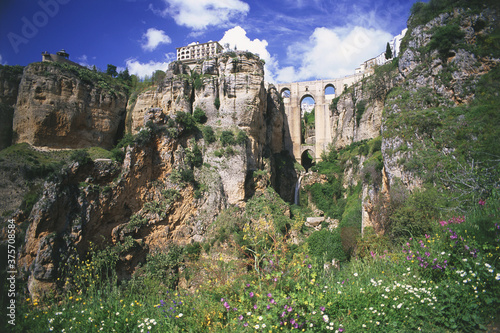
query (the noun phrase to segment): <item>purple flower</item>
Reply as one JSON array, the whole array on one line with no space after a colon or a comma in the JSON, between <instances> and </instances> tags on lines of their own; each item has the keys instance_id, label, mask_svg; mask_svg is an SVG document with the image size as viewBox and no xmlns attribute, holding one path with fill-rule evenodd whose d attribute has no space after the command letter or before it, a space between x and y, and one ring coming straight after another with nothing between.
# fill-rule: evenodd
<instances>
[{"instance_id":1,"label":"purple flower","mask_svg":"<svg viewBox=\"0 0 500 333\"><path fill-rule=\"evenodd\" d=\"M267 307L268 311L270 308L270 306L268 304Z\"/></svg>"},{"instance_id":2,"label":"purple flower","mask_svg":"<svg viewBox=\"0 0 500 333\"><path fill-rule=\"evenodd\" d=\"M292 307L290 307L286 310L289 312L291 312L293 310Z\"/></svg>"},{"instance_id":3,"label":"purple flower","mask_svg":"<svg viewBox=\"0 0 500 333\"><path fill-rule=\"evenodd\" d=\"M238 317L240 321L243 320L243 315L241 315Z\"/></svg>"},{"instance_id":4,"label":"purple flower","mask_svg":"<svg viewBox=\"0 0 500 333\"><path fill-rule=\"evenodd\" d=\"M273 296L271 295L273 294L269 293L268 292L267 297L271 298Z\"/></svg>"},{"instance_id":5,"label":"purple flower","mask_svg":"<svg viewBox=\"0 0 500 333\"><path fill-rule=\"evenodd\" d=\"M307 264L309 265L307 266L309 269L313 267L312 266L311 264Z\"/></svg>"},{"instance_id":6,"label":"purple flower","mask_svg":"<svg viewBox=\"0 0 500 333\"><path fill-rule=\"evenodd\" d=\"M254 293L252 292L250 292L249 295L250 298L254 297Z\"/></svg>"},{"instance_id":7,"label":"purple flower","mask_svg":"<svg viewBox=\"0 0 500 333\"><path fill-rule=\"evenodd\" d=\"M248 323L246 321L243 326L246 327L248 326Z\"/></svg>"},{"instance_id":8,"label":"purple flower","mask_svg":"<svg viewBox=\"0 0 500 333\"><path fill-rule=\"evenodd\" d=\"M339 328L338 330L339 332L343 332L345 330L343 328Z\"/></svg>"},{"instance_id":9,"label":"purple flower","mask_svg":"<svg viewBox=\"0 0 500 333\"><path fill-rule=\"evenodd\" d=\"M320 310L324 312L325 311L325 307L321 306L320 309Z\"/></svg>"},{"instance_id":10,"label":"purple flower","mask_svg":"<svg viewBox=\"0 0 500 333\"><path fill-rule=\"evenodd\" d=\"M275 300L273 299L271 299L270 302L271 304L275 304Z\"/></svg>"},{"instance_id":11,"label":"purple flower","mask_svg":"<svg viewBox=\"0 0 500 333\"><path fill-rule=\"evenodd\" d=\"M255 310L257 310L257 304L255 304L254 307Z\"/></svg>"}]
</instances>

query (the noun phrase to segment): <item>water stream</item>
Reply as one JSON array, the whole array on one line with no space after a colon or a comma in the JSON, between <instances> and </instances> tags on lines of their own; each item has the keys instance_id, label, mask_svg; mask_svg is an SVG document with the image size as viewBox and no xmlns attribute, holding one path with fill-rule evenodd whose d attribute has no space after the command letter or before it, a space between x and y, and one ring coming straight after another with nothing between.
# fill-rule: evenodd
<instances>
[{"instance_id":1,"label":"water stream","mask_svg":"<svg viewBox=\"0 0 500 333\"><path fill-rule=\"evenodd\" d=\"M300 200L299 196L300 192L300 187L302 176L303 175L301 175L298 180L295 186L294 199L294 204L296 205L300 205Z\"/></svg>"}]
</instances>

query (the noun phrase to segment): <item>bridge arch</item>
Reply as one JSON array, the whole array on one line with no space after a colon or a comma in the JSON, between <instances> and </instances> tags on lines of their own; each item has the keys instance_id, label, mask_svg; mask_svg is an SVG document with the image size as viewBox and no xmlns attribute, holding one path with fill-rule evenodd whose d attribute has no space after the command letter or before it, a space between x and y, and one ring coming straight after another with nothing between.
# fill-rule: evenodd
<instances>
[{"instance_id":1,"label":"bridge arch","mask_svg":"<svg viewBox=\"0 0 500 333\"><path fill-rule=\"evenodd\" d=\"M289 99L291 96L291 92L289 88L285 87L283 88L282 88L280 92L280 96L284 99Z\"/></svg>"},{"instance_id":2,"label":"bridge arch","mask_svg":"<svg viewBox=\"0 0 500 333\"><path fill-rule=\"evenodd\" d=\"M327 98L331 96L332 97L334 97L336 94L336 89L334 85L330 83L326 85L324 89L325 97Z\"/></svg>"},{"instance_id":3,"label":"bridge arch","mask_svg":"<svg viewBox=\"0 0 500 333\"><path fill-rule=\"evenodd\" d=\"M301 165L306 169L306 173L312 166L314 166L316 162L315 152L315 149L312 145L311 147L303 147L301 153Z\"/></svg>"}]
</instances>

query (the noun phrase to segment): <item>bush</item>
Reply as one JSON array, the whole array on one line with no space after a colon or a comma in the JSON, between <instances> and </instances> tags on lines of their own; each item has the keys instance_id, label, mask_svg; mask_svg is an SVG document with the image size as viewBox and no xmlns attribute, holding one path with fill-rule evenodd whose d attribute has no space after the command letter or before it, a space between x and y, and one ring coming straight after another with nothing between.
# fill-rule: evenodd
<instances>
[{"instance_id":1,"label":"bush","mask_svg":"<svg viewBox=\"0 0 500 333\"><path fill-rule=\"evenodd\" d=\"M443 61L446 62L446 59L449 55L451 49L459 40L463 38L465 34L460 30L460 26L456 25L447 25L436 28L430 42L428 46L430 50L437 49Z\"/></svg>"},{"instance_id":2,"label":"bush","mask_svg":"<svg viewBox=\"0 0 500 333\"><path fill-rule=\"evenodd\" d=\"M75 162L78 162L79 165L85 165L91 162L92 161L88 152L87 151L82 149L83 150L77 150L71 153L70 157L70 161L71 160Z\"/></svg>"},{"instance_id":3,"label":"bush","mask_svg":"<svg viewBox=\"0 0 500 333\"><path fill-rule=\"evenodd\" d=\"M237 135L236 138L236 142L238 145L242 145L246 144L248 138L245 132L241 130L240 130Z\"/></svg>"},{"instance_id":4,"label":"bush","mask_svg":"<svg viewBox=\"0 0 500 333\"><path fill-rule=\"evenodd\" d=\"M208 144L215 142L216 140L215 134L213 128L210 126L205 126L202 131L203 135L203 137Z\"/></svg>"},{"instance_id":5,"label":"bush","mask_svg":"<svg viewBox=\"0 0 500 333\"><path fill-rule=\"evenodd\" d=\"M223 131L221 134L220 139L221 143L225 146L229 145L233 145L235 144L235 140L233 132L229 131Z\"/></svg>"},{"instance_id":6,"label":"bush","mask_svg":"<svg viewBox=\"0 0 500 333\"><path fill-rule=\"evenodd\" d=\"M331 262L334 258L338 261L342 261L346 260L346 256L342 247L341 235L339 229L335 229L331 232L327 229L322 229L311 234L307 240L309 247L309 253L313 256L319 261L323 263L327 262Z\"/></svg>"},{"instance_id":7,"label":"bush","mask_svg":"<svg viewBox=\"0 0 500 333\"><path fill-rule=\"evenodd\" d=\"M197 144L195 144L192 149L193 150L186 149L186 154L187 162L191 165L195 167L201 167L203 163L203 158L202 153Z\"/></svg>"},{"instance_id":8,"label":"bush","mask_svg":"<svg viewBox=\"0 0 500 333\"><path fill-rule=\"evenodd\" d=\"M214 106L215 106L218 111L220 107L220 101L219 97L216 97L214 101Z\"/></svg>"},{"instance_id":9,"label":"bush","mask_svg":"<svg viewBox=\"0 0 500 333\"><path fill-rule=\"evenodd\" d=\"M206 113L199 107L196 107L194 112L193 115L194 120L198 123L202 124L206 123L207 119Z\"/></svg>"},{"instance_id":10,"label":"bush","mask_svg":"<svg viewBox=\"0 0 500 333\"><path fill-rule=\"evenodd\" d=\"M183 127L186 132L192 131L192 130L196 128L196 124L195 120L191 114L184 112L180 111L177 111L175 115L176 115L175 120L179 125Z\"/></svg>"}]
</instances>

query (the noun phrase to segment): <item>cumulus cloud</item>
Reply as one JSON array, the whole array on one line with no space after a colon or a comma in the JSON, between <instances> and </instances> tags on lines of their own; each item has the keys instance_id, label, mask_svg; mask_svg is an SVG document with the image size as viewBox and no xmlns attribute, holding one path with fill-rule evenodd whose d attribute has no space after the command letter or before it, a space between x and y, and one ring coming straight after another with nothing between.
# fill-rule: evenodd
<instances>
[{"instance_id":1,"label":"cumulus cloud","mask_svg":"<svg viewBox=\"0 0 500 333\"><path fill-rule=\"evenodd\" d=\"M253 53L257 54L266 62L265 69L265 79L268 81L273 81L274 73L276 70L278 64L275 58L271 56L267 49L268 43L266 40L254 39L253 40L248 37L246 32L241 26L237 26L233 28L226 31L223 37L219 42L222 46L229 45L229 48L234 49L235 47L239 50L249 51Z\"/></svg>"},{"instance_id":2,"label":"cumulus cloud","mask_svg":"<svg viewBox=\"0 0 500 333\"><path fill-rule=\"evenodd\" d=\"M248 4L240 0L163 0L168 7L160 13L163 16L171 16L178 25L184 26L196 30L203 30L210 26L224 26L233 20L244 16L249 12L250 8Z\"/></svg>"},{"instance_id":3,"label":"cumulus cloud","mask_svg":"<svg viewBox=\"0 0 500 333\"><path fill-rule=\"evenodd\" d=\"M145 51L152 51L156 49L160 44L169 44L173 41L171 39L168 35L167 36L163 30L159 30L154 28L149 28L145 34L143 34L143 40L141 46Z\"/></svg>"},{"instance_id":4,"label":"cumulus cloud","mask_svg":"<svg viewBox=\"0 0 500 333\"><path fill-rule=\"evenodd\" d=\"M350 28L341 28L329 29L324 27L315 29L307 42L296 42L289 46L287 50L287 61L293 64L293 65L282 68L277 72L276 80L280 82L289 82L312 79L316 79L339 78L348 75L353 74L355 69L363 62L378 55L385 50L386 43L393 38L391 34L382 30L371 28L366 28L357 26Z\"/></svg>"},{"instance_id":5,"label":"cumulus cloud","mask_svg":"<svg viewBox=\"0 0 500 333\"><path fill-rule=\"evenodd\" d=\"M155 61L151 60L151 61L145 63L141 62L136 59L130 59L126 60L126 66L128 69L130 74L134 74L141 78L145 78L147 76L151 76L154 71L158 70L167 71L168 65L171 61L175 60L175 56L173 53L165 54L165 59L162 61Z\"/></svg>"}]
</instances>

